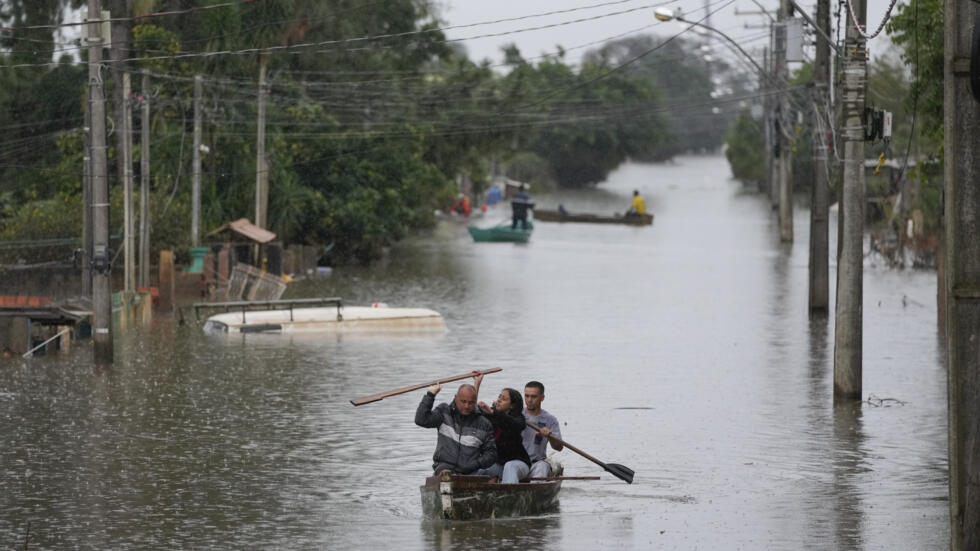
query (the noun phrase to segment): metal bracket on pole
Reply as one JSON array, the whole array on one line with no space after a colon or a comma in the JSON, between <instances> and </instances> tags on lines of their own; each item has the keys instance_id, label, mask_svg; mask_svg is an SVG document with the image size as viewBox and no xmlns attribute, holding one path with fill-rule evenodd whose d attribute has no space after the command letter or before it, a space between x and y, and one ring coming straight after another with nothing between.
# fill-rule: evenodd
<instances>
[{"instance_id":1,"label":"metal bracket on pole","mask_svg":"<svg viewBox=\"0 0 980 551\"><path fill-rule=\"evenodd\" d=\"M802 7L793 0L789 0L789 2L793 7L806 21L813 28L827 41L829 46L839 56L843 55L836 45L834 40L827 35L823 31L813 20Z\"/></svg>"}]
</instances>

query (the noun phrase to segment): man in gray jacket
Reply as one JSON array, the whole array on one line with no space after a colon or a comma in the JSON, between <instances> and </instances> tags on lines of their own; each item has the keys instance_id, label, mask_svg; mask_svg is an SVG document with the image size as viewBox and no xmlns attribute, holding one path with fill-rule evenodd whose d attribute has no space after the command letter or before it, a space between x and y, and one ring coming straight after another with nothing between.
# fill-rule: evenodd
<instances>
[{"instance_id":1,"label":"man in gray jacket","mask_svg":"<svg viewBox=\"0 0 980 551\"><path fill-rule=\"evenodd\" d=\"M469 384L460 385L452 404L442 403L433 408L435 397L442 388L438 383L428 388L417 409L414 422L419 426L427 428L438 428L437 446L433 456L433 469L436 474L448 470L454 473L469 474L481 468L487 468L495 463L497 455L493 434L493 429L489 420L475 411L477 396L475 388Z\"/></svg>"}]
</instances>

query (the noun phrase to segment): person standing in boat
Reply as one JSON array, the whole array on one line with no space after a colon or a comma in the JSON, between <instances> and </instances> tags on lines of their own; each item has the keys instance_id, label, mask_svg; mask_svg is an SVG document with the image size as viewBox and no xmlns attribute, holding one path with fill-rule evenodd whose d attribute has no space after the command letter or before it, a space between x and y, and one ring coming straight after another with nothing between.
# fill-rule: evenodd
<instances>
[{"instance_id":1,"label":"person standing in boat","mask_svg":"<svg viewBox=\"0 0 980 551\"><path fill-rule=\"evenodd\" d=\"M536 381L530 381L525 385L524 392L525 407L523 411L523 415L527 423L540 427L540 432L536 431L528 426L522 431L523 444L531 461L530 477L537 478L543 478L551 475L551 465L546 461L549 442L553 450L560 452L563 448L563 443L551 437L561 439L560 424L556 417L540 408L545 396L543 383Z\"/></svg>"},{"instance_id":2,"label":"person standing in boat","mask_svg":"<svg viewBox=\"0 0 980 551\"><path fill-rule=\"evenodd\" d=\"M489 468L479 470L475 474L499 478L500 483L517 483L529 474L531 461L523 444L522 433L526 426L526 421L523 415L523 401L518 390L505 387L491 407L482 401L477 404L481 411L490 421L494 430L494 439L497 451L497 462ZM483 375L474 375L476 389L478 394Z\"/></svg>"},{"instance_id":3,"label":"person standing in boat","mask_svg":"<svg viewBox=\"0 0 980 551\"><path fill-rule=\"evenodd\" d=\"M646 207L644 198L640 195L638 190L634 190L630 209L627 212L627 216L632 215L642 215L646 214Z\"/></svg>"},{"instance_id":4,"label":"person standing in boat","mask_svg":"<svg viewBox=\"0 0 980 551\"><path fill-rule=\"evenodd\" d=\"M426 428L438 428L438 436L436 449L433 455L433 472L437 474L447 471L460 474L471 474L479 469L490 467L496 462L497 452L494 441L492 424L486 417L475 411L477 393L473 385L464 384L459 387L452 404L442 403L433 408L435 397L443 387L437 383L428 388L417 409L415 419L417 425Z\"/></svg>"},{"instance_id":5,"label":"person standing in boat","mask_svg":"<svg viewBox=\"0 0 980 551\"><path fill-rule=\"evenodd\" d=\"M519 221L520 221L523 230L527 230L527 217L529 209L533 209L534 205L527 191L529 188L528 184L522 184L520 191L514 194L511 201L512 209L512 229L516 229Z\"/></svg>"}]
</instances>

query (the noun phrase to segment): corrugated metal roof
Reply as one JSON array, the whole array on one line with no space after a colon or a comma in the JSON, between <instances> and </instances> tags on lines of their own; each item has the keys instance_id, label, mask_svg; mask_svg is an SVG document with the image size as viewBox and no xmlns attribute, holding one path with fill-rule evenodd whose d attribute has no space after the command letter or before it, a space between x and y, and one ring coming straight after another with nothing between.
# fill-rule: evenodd
<instances>
[{"instance_id":1,"label":"corrugated metal roof","mask_svg":"<svg viewBox=\"0 0 980 551\"><path fill-rule=\"evenodd\" d=\"M214 235L223 231L229 229L251 240L261 244L265 244L275 239L276 234L270 231L253 224L246 218L241 218L234 221L225 223L220 227L207 234L209 236Z\"/></svg>"}]
</instances>

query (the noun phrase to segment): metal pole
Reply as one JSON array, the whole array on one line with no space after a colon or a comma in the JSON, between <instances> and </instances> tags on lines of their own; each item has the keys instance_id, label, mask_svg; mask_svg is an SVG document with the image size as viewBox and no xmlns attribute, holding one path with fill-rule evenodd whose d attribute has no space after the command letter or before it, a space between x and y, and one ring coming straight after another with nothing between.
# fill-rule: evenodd
<instances>
[{"instance_id":1,"label":"metal pole","mask_svg":"<svg viewBox=\"0 0 980 551\"><path fill-rule=\"evenodd\" d=\"M980 548L980 494L977 490L977 481L980 476L980 436L977 429L980 418L980 362L980 242L977 238L977 221L980 217L980 120L980 103L971 96L971 57L975 64L980 53L980 7L968 0L946 0L945 5L944 60L944 183L945 252L946 340L948 371L948 420L951 550L970 550Z\"/></svg>"},{"instance_id":2,"label":"metal pole","mask_svg":"<svg viewBox=\"0 0 980 551\"><path fill-rule=\"evenodd\" d=\"M93 322L94 360L97 365L111 364L113 360L113 343L111 329L111 304L109 240L109 206L106 151L104 82L102 76L102 41L100 23L89 23L89 56L88 60L92 139L92 179L93 251L92 258L94 271L92 285L94 318ZM89 19L98 19L101 13L100 0L88 0Z\"/></svg>"},{"instance_id":3,"label":"metal pole","mask_svg":"<svg viewBox=\"0 0 980 551\"><path fill-rule=\"evenodd\" d=\"M201 143L201 120L202 78L200 74L194 77L194 106L193 141L193 166L191 240L194 247L199 246L200 219L201 175L201 159L200 155Z\"/></svg>"},{"instance_id":4,"label":"metal pole","mask_svg":"<svg viewBox=\"0 0 980 551\"><path fill-rule=\"evenodd\" d=\"M149 75L144 73L141 82L142 103L141 108L141 183L139 260L139 286L144 287L149 286L150 242L150 142L150 88Z\"/></svg>"},{"instance_id":5,"label":"metal pole","mask_svg":"<svg viewBox=\"0 0 980 551\"><path fill-rule=\"evenodd\" d=\"M813 157L813 166L815 173L811 194L809 257L809 310L811 314L817 312L826 312L829 304L829 224L828 220L829 204L829 154L826 135L821 135L821 128L830 128L831 120L825 124L814 124ZM830 30L829 0L817 0L816 21L818 31L814 69L814 87L813 96L816 107L813 117L815 121L824 120L823 107L829 100L829 68L830 46L826 37Z\"/></svg>"},{"instance_id":6,"label":"metal pole","mask_svg":"<svg viewBox=\"0 0 980 551\"><path fill-rule=\"evenodd\" d=\"M842 97L844 113L844 124L842 131L844 142L844 180L839 212L839 224L842 224L840 250L838 261L834 363L834 401L860 400L862 395L863 263L864 214L865 206L864 137L863 115L867 80L867 59L866 40L855 28L855 22L848 12L845 51L843 63L844 80ZM866 18L866 0L850 0L862 29Z\"/></svg>"}]
</instances>

